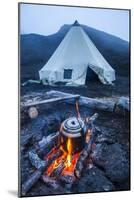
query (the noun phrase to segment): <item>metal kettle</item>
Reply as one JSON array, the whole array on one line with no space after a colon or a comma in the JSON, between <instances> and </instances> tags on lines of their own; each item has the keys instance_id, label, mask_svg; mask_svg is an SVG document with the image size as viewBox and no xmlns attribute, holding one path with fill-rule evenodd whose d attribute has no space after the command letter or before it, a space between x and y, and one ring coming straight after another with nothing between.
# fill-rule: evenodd
<instances>
[{"instance_id":1,"label":"metal kettle","mask_svg":"<svg viewBox=\"0 0 134 200\"><path fill-rule=\"evenodd\" d=\"M69 138L71 140L71 144L73 148L72 149L72 153L76 153L81 151L84 148L85 144L85 137L87 129L85 124L83 120L80 118L75 117L71 117L62 122L60 132L60 139L62 144L63 142L63 147L66 152L67 150L67 143Z\"/></svg>"}]
</instances>

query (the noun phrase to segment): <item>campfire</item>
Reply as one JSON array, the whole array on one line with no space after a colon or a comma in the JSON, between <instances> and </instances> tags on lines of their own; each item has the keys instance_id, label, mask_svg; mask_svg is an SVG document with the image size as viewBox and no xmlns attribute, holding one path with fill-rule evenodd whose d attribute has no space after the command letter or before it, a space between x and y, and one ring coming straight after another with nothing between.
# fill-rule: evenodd
<instances>
[{"instance_id":1,"label":"campfire","mask_svg":"<svg viewBox=\"0 0 134 200\"><path fill-rule=\"evenodd\" d=\"M76 102L77 117L71 117L65 120L61 125L60 129L59 144L59 148L55 148L43 159L47 160L49 159L60 150L62 155L56 159L55 160L48 168L44 175L47 175L54 178L58 175L63 175L61 176L69 175L73 177L74 180L75 178L74 173L76 164L80 154L85 145L89 143L91 131L90 129L86 129L86 127L83 120L81 118L78 105L78 102ZM90 120L91 119L87 118L85 120L87 124ZM93 116L95 117L98 115L97 114Z\"/></svg>"},{"instance_id":2,"label":"campfire","mask_svg":"<svg viewBox=\"0 0 134 200\"><path fill-rule=\"evenodd\" d=\"M22 186L22 194L26 194L42 175L42 180L49 185L55 187L55 181L59 180L64 182L67 184L73 184L75 180L81 177L81 173L83 169L84 165L83 164L88 156L89 156L94 139L94 125L93 123L98 116L97 112L91 117L81 118L79 110L78 102L76 102L76 116L70 117L64 120L61 124L59 131L46 137L44 137L35 145L35 149L29 152L29 159L34 167L37 169L33 174L30 179L27 180ZM48 145L52 147L50 151L44 156L44 150Z\"/></svg>"},{"instance_id":3,"label":"campfire","mask_svg":"<svg viewBox=\"0 0 134 200\"><path fill-rule=\"evenodd\" d=\"M72 155L71 147L72 149L71 144L71 139L68 139L68 142L67 147L68 151L66 151L68 152L64 151L62 144L60 147L60 151L61 149L62 154L59 158L55 159L55 160L48 168L44 173L44 175L51 176L49 177L57 178L59 175L64 176L68 175L73 176L74 176L74 169L78 158L80 154L80 152L73 154ZM45 157L45 161L46 160L50 158L59 151L59 150L55 148L55 150L54 148L50 154L49 152L49 155Z\"/></svg>"},{"instance_id":4,"label":"campfire","mask_svg":"<svg viewBox=\"0 0 134 200\"><path fill-rule=\"evenodd\" d=\"M44 95L44 93L40 100L26 101L22 101L21 114L21 120L22 124L21 131L21 143L20 147L21 159L21 196L29 196L55 194L77 193L84 192L90 192L122 190L129 188L129 166L127 152L129 152L128 139L128 135L129 127L126 122L128 114L128 111L121 110L117 103L115 103L108 101L88 98L77 95L67 94L56 91L52 91ZM98 116L99 112L99 117L97 121L95 121ZM125 180L127 185L124 185Z\"/></svg>"}]
</instances>

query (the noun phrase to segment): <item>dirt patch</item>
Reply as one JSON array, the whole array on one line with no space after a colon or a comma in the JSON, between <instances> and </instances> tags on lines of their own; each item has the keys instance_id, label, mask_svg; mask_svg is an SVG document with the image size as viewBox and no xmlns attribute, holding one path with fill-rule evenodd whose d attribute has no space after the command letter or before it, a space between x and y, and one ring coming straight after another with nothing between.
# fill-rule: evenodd
<instances>
[{"instance_id":1,"label":"dirt patch","mask_svg":"<svg viewBox=\"0 0 134 200\"><path fill-rule=\"evenodd\" d=\"M83 96L90 97L100 97L98 98L105 97L116 97L125 96L129 96L130 88L129 82L129 78L124 76L118 76L117 75L116 80L113 86L109 85L105 85L103 84L99 81L91 81L87 83L88 84L82 87L76 87L58 86L45 86L41 84L35 84L30 83L21 88L21 94L22 96L28 94L30 94L30 92L40 92L44 93L51 90L56 90L73 94L79 94Z\"/></svg>"}]
</instances>

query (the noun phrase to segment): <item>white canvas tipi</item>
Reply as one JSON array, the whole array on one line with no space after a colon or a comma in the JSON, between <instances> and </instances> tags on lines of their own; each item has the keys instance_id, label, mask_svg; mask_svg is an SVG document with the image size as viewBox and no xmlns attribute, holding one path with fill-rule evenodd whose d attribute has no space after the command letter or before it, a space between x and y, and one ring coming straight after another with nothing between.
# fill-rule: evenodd
<instances>
[{"instance_id":1,"label":"white canvas tipi","mask_svg":"<svg viewBox=\"0 0 134 200\"><path fill-rule=\"evenodd\" d=\"M65 36L58 47L48 61L44 66L39 72L40 80L42 80L43 84L47 84L52 85L56 83L61 82L65 83L67 85L73 85L75 86L80 85L84 85L85 83L87 72L88 67L92 69L97 75L101 82L105 84L112 84L112 81L116 80L115 79L115 72L113 68L111 67L98 50L93 43L86 33L76 20L75 22Z\"/></svg>"}]
</instances>

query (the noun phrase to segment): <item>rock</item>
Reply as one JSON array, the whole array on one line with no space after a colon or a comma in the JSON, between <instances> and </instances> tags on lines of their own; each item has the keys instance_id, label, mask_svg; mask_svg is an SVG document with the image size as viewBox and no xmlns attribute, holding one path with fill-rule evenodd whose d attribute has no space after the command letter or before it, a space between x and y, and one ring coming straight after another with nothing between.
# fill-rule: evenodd
<instances>
[{"instance_id":1,"label":"rock","mask_svg":"<svg viewBox=\"0 0 134 200\"><path fill-rule=\"evenodd\" d=\"M31 119L37 118L38 116L38 111L36 107L30 107L28 111L28 114Z\"/></svg>"},{"instance_id":2,"label":"rock","mask_svg":"<svg viewBox=\"0 0 134 200\"><path fill-rule=\"evenodd\" d=\"M83 176L77 183L77 192L94 192L109 191L113 191L114 189L114 185L111 183L112 182L107 179L109 178L106 178L104 173L96 167L93 167L93 168L86 170L84 175Z\"/></svg>"},{"instance_id":3,"label":"rock","mask_svg":"<svg viewBox=\"0 0 134 200\"><path fill-rule=\"evenodd\" d=\"M25 135L30 135L30 134L34 135L34 139L36 140L35 138L37 137L35 136L40 134L40 137L43 137L43 133L42 130L46 123L46 120L44 116L39 116L35 119L31 119L30 121L31 122L27 124L26 129L25 127L23 131Z\"/></svg>"},{"instance_id":4,"label":"rock","mask_svg":"<svg viewBox=\"0 0 134 200\"><path fill-rule=\"evenodd\" d=\"M103 142L110 144L117 142L116 141L116 133L117 132L113 131L113 129L101 126L100 128L100 132L101 133L97 134L96 141L94 142L99 143L105 143Z\"/></svg>"},{"instance_id":5,"label":"rock","mask_svg":"<svg viewBox=\"0 0 134 200\"><path fill-rule=\"evenodd\" d=\"M35 132L37 133L33 135L32 139L32 143L35 144L41 140L43 136L42 131L38 130L40 131Z\"/></svg>"},{"instance_id":6,"label":"rock","mask_svg":"<svg viewBox=\"0 0 134 200\"><path fill-rule=\"evenodd\" d=\"M111 179L111 181L116 182L121 182L127 180L129 177L129 163L127 158L126 157L125 151L123 150L121 145L117 143L109 145L105 143L101 143L103 144L98 144L97 143L96 148L93 153L92 156L93 163L98 166L103 168L107 177Z\"/></svg>"},{"instance_id":7,"label":"rock","mask_svg":"<svg viewBox=\"0 0 134 200\"><path fill-rule=\"evenodd\" d=\"M43 135L46 136L53 132L55 132L59 130L61 122L61 120L59 116L55 114L56 115L52 114L54 115L49 115L46 120L46 122L42 130L43 131Z\"/></svg>"},{"instance_id":8,"label":"rock","mask_svg":"<svg viewBox=\"0 0 134 200\"><path fill-rule=\"evenodd\" d=\"M116 104L115 108L115 112L121 114L127 114L130 110L130 104L129 106L130 102L129 104L129 98L127 97L120 97L117 103Z\"/></svg>"},{"instance_id":9,"label":"rock","mask_svg":"<svg viewBox=\"0 0 134 200\"><path fill-rule=\"evenodd\" d=\"M25 135L20 135L21 138L20 143L23 147L24 146L28 144L33 136L32 134L27 134Z\"/></svg>"},{"instance_id":10,"label":"rock","mask_svg":"<svg viewBox=\"0 0 134 200\"><path fill-rule=\"evenodd\" d=\"M107 144L105 143L101 143L103 144L97 144L96 147L93 152L91 156L92 158L93 163L98 166L104 168L105 167L106 157L105 159L106 156L105 155L107 151Z\"/></svg>"},{"instance_id":11,"label":"rock","mask_svg":"<svg viewBox=\"0 0 134 200\"><path fill-rule=\"evenodd\" d=\"M118 183L115 183L116 190L118 191L122 191L131 190L130 185L130 180L126 180L128 181L124 181L121 183L122 182Z\"/></svg>"}]
</instances>

